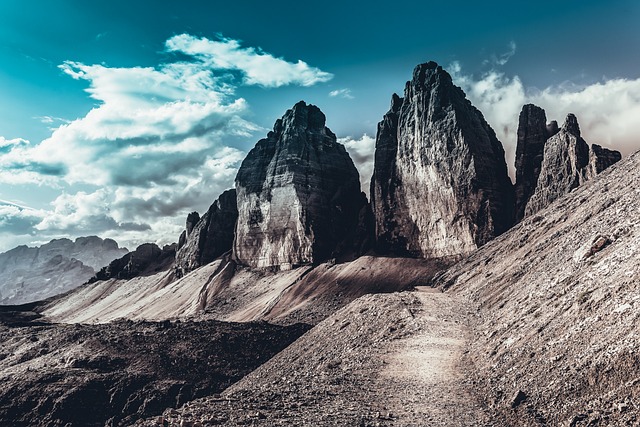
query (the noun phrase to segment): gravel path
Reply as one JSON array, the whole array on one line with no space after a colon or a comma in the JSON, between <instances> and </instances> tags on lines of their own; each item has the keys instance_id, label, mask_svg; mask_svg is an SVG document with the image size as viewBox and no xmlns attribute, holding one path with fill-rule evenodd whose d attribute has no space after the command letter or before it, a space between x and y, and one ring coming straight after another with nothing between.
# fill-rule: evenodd
<instances>
[{"instance_id":1,"label":"gravel path","mask_svg":"<svg viewBox=\"0 0 640 427\"><path fill-rule=\"evenodd\" d=\"M490 425L489 421L470 393L465 378L462 359L469 334L466 316L470 313L464 309L463 300L427 288L419 287L415 293L420 303L407 306L407 311L413 316L419 327L414 333L405 338L389 342L385 349L385 364L376 381L377 397L383 408L382 413L391 413L392 425L403 426L473 426Z\"/></svg>"},{"instance_id":2,"label":"gravel path","mask_svg":"<svg viewBox=\"0 0 640 427\"><path fill-rule=\"evenodd\" d=\"M468 338L467 316L471 314L461 300L428 288L418 288L418 291L364 296L322 322L281 353L221 394L192 402L177 410L165 411L164 417L147 421L146 425L250 425L261 426L284 425L319 426L491 426L486 415L471 396L462 361Z\"/></svg>"}]
</instances>

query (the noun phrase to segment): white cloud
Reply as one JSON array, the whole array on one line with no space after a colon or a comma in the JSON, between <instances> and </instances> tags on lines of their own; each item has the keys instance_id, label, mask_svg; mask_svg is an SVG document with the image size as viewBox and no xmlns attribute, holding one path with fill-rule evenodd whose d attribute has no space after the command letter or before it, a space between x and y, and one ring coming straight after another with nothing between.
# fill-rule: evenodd
<instances>
[{"instance_id":1,"label":"white cloud","mask_svg":"<svg viewBox=\"0 0 640 427\"><path fill-rule=\"evenodd\" d=\"M222 38L218 41L195 37L187 34L182 34L170 38L166 43L167 50L171 52L178 52L195 57L206 65L219 70L239 71L243 73L245 84L269 87L276 87L293 84L304 86L311 86L318 83L329 81L334 76L299 60L295 64L252 47L242 48L239 41L227 38Z\"/></svg>"},{"instance_id":2,"label":"white cloud","mask_svg":"<svg viewBox=\"0 0 640 427\"><path fill-rule=\"evenodd\" d=\"M567 83L539 90L532 88L527 88L518 76L509 77L505 73L493 70L484 74L478 78L463 73L459 63L452 63L449 68L455 84L461 86L470 100L484 115L505 147L507 162L512 174L515 160L515 150L519 112L524 104L533 103L545 109L548 121L557 120L561 126L568 113L574 113L578 118L584 139L588 142L619 150L626 156L640 148L640 97L640 79L610 79L586 86L580 87Z\"/></svg>"},{"instance_id":3,"label":"white cloud","mask_svg":"<svg viewBox=\"0 0 640 427\"><path fill-rule=\"evenodd\" d=\"M332 97L341 97L347 99L354 99L354 97L351 92L351 90L347 88L343 88L343 89L334 90L330 92L329 91L329 96Z\"/></svg>"},{"instance_id":4,"label":"white cloud","mask_svg":"<svg viewBox=\"0 0 640 427\"><path fill-rule=\"evenodd\" d=\"M0 153L8 152L20 146L27 145L30 143L27 140L20 138L11 139L9 140L1 136L0 137Z\"/></svg>"},{"instance_id":5,"label":"white cloud","mask_svg":"<svg viewBox=\"0 0 640 427\"><path fill-rule=\"evenodd\" d=\"M167 40L167 50L189 56L190 60L177 60L154 67L112 67L67 61L58 68L73 79L87 81L89 96L97 101L97 105L83 117L69 122L46 116L39 119L49 124L62 122L47 139L35 145L20 139L0 139L0 184L35 184L66 189L36 223L33 215L22 225L30 224L29 236L37 232L41 241L43 236L102 234L134 247L132 242L176 240L187 212L207 209L220 192L233 186L233 179L244 153L231 145L254 139L262 128L244 119L248 109L247 102L234 94L239 84L272 87L287 85L309 86L329 80L332 75L300 61L291 63L257 49L243 47L235 40L212 41L183 34ZM13 207L9 216L17 221L25 216L24 211ZM236 79L238 73L244 78Z\"/></svg>"},{"instance_id":6,"label":"white cloud","mask_svg":"<svg viewBox=\"0 0 640 427\"><path fill-rule=\"evenodd\" d=\"M498 66L503 66L515 55L517 48L515 41L511 41L508 46L509 50L503 54L497 55L493 55L490 61L485 61L485 63L492 63Z\"/></svg>"},{"instance_id":7,"label":"white cloud","mask_svg":"<svg viewBox=\"0 0 640 427\"><path fill-rule=\"evenodd\" d=\"M356 139L349 137L343 138L339 138L338 142L343 144L349 153L360 174L361 189L368 195L370 187L370 182L373 172L375 144L375 138L365 134L358 139Z\"/></svg>"},{"instance_id":8,"label":"white cloud","mask_svg":"<svg viewBox=\"0 0 640 427\"><path fill-rule=\"evenodd\" d=\"M41 116L37 117L33 117L36 119L45 124L66 123L70 123L71 121L66 119L57 117L49 116ZM49 129L53 131L53 128Z\"/></svg>"}]
</instances>

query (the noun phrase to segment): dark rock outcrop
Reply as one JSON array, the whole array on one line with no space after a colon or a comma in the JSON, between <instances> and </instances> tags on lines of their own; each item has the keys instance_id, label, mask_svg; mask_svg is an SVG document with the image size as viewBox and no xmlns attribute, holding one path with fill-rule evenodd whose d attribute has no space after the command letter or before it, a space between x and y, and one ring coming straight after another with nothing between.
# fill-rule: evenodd
<instances>
[{"instance_id":1,"label":"dark rock outcrop","mask_svg":"<svg viewBox=\"0 0 640 427\"><path fill-rule=\"evenodd\" d=\"M411 81L406 84L404 98L393 95L391 108L378 127L374 172L371 187L372 204L375 217L376 243L378 251L425 257L439 257L468 253L505 231L512 225L514 200L513 187L507 174L503 147L481 113L467 100L463 91L452 83L451 76L433 61L416 67Z\"/></svg>"},{"instance_id":2,"label":"dark rock outcrop","mask_svg":"<svg viewBox=\"0 0 640 427\"><path fill-rule=\"evenodd\" d=\"M540 172L545 144L548 138L558 131L556 121L547 126L546 115L543 109L532 104L528 104L523 107L519 117L519 124L517 134L516 159L515 163L516 173L515 196L515 221L519 221L524 217L526 205L535 189Z\"/></svg>"},{"instance_id":3,"label":"dark rock outcrop","mask_svg":"<svg viewBox=\"0 0 640 427\"><path fill-rule=\"evenodd\" d=\"M591 146L589 163L590 167L587 176L590 178L600 173L615 163L621 160L621 153L615 150L610 150L593 143Z\"/></svg>"},{"instance_id":4,"label":"dark rock outcrop","mask_svg":"<svg viewBox=\"0 0 640 427\"><path fill-rule=\"evenodd\" d=\"M350 246L346 241L354 234L362 204L358 173L351 159L342 144L337 143L336 136L325 125L325 116L319 108L301 101L276 122L272 131L251 150L243 162L236 178L238 217L233 252L235 259L241 264L259 268L274 267L285 269L305 264L321 262L340 255L341 248Z\"/></svg>"},{"instance_id":5,"label":"dark rock outcrop","mask_svg":"<svg viewBox=\"0 0 640 427\"><path fill-rule=\"evenodd\" d=\"M63 293L84 283L94 275L96 271L113 260L122 256L129 251L125 248L120 248L113 239L102 239L96 236L88 237L80 237L73 241L69 239L57 239L38 247L19 246L0 255L0 304L19 304L44 299L57 294Z\"/></svg>"},{"instance_id":6,"label":"dark rock outcrop","mask_svg":"<svg viewBox=\"0 0 640 427\"><path fill-rule=\"evenodd\" d=\"M214 202L206 213L200 218L197 212L190 213L186 222L186 229L180 237L175 264L176 271L179 276L211 262L221 255L231 250L233 243L235 226L238 216L236 197L236 189L224 191Z\"/></svg>"},{"instance_id":7,"label":"dark rock outcrop","mask_svg":"<svg viewBox=\"0 0 640 427\"><path fill-rule=\"evenodd\" d=\"M541 168L534 192L526 204L525 215L531 215L547 206L558 198L568 193L586 181L590 179L621 158L621 153L613 151L594 145L590 148L581 136L580 128L577 119L574 114L569 114L559 132L548 139L545 144Z\"/></svg>"},{"instance_id":8,"label":"dark rock outcrop","mask_svg":"<svg viewBox=\"0 0 640 427\"><path fill-rule=\"evenodd\" d=\"M151 243L146 243L137 247L135 251L128 253L122 257L113 261L107 266L101 269L89 282L93 282L111 279L131 279L139 276L153 273L167 268L174 261L176 250L176 244L164 246L162 249L155 244Z\"/></svg>"}]
</instances>

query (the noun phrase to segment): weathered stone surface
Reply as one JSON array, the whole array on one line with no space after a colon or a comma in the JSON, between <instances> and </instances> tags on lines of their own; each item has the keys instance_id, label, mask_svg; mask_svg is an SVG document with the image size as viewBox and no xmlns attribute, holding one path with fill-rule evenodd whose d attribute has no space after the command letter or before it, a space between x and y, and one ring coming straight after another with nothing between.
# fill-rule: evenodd
<instances>
[{"instance_id":1,"label":"weathered stone surface","mask_svg":"<svg viewBox=\"0 0 640 427\"><path fill-rule=\"evenodd\" d=\"M619 152L606 149L596 145L589 147L582 137L577 119L574 114L569 114L563 126L558 133L547 140L544 149L543 158L540 172L534 192L526 205L525 212L526 217L544 208L558 198L568 193L586 181L592 178L607 167L619 160L621 156Z\"/></svg>"},{"instance_id":2,"label":"weathered stone surface","mask_svg":"<svg viewBox=\"0 0 640 427\"><path fill-rule=\"evenodd\" d=\"M519 120L517 135L516 158L515 163L516 173L515 196L515 220L519 221L524 217L526 204L535 190L542 162L545 142L557 128L557 122L548 126L546 120L546 115L543 109L532 104L523 105Z\"/></svg>"},{"instance_id":3,"label":"weathered stone surface","mask_svg":"<svg viewBox=\"0 0 640 427\"><path fill-rule=\"evenodd\" d=\"M176 251L176 244L165 246L161 249L156 244L150 243L146 243L137 247L135 251L128 253L122 257L113 261L107 266L101 269L95 276L91 278L90 282L94 282L113 278L118 279L129 279L143 275L153 273L167 268L174 259Z\"/></svg>"},{"instance_id":4,"label":"weathered stone surface","mask_svg":"<svg viewBox=\"0 0 640 427\"><path fill-rule=\"evenodd\" d=\"M587 177L590 178L600 173L615 163L621 160L622 157L620 152L602 147L596 144L592 144L591 146L589 162L589 169L587 173Z\"/></svg>"},{"instance_id":5,"label":"weathered stone surface","mask_svg":"<svg viewBox=\"0 0 640 427\"><path fill-rule=\"evenodd\" d=\"M253 267L278 267L284 269L305 264L321 262L339 255L338 250L346 245L342 243L352 235L356 227L361 206L359 175L343 145L337 143L336 137L325 125L325 116L317 107L301 101L276 122L273 130L253 148L243 162L236 179L237 196L239 217L237 222L233 253L237 262Z\"/></svg>"},{"instance_id":6,"label":"weathered stone surface","mask_svg":"<svg viewBox=\"0 0 640 427\"><path fill-rule=\"evenodd\" d=\"M224 253L231 250L233 244L235 224L238 218L238 214L235 188L224 192L214 202L206 213L200 218L196 211L188 215L186 229L180 237L179 248L176 255L175 266L179 276L211 262Z\"/></svg>"},{"instance_id":7,"label":"weathered stone surface","mask_svg":"<svg viewBox=\"0 0 640 427\"><path fill-rule=\"evenodd\" d=\"M374 173L371 189L373 211L375 216L376 242L379 251L426 257L437 257L468 253L505 231L512 225L514 200L513 187L508 177L503 147L482 115L466 98L464 92L452 83L451 76L433 61L416 67L411 81L407 82L403 99L394 94L391 109L378 126Z\"/></svg>"},{"instance_id":8,"label":"weathered stone surface","mask_svg":"<svg viewBox=\"0 0 640 427\"><path fill-rule=\"evenodd\" d=\"M85 282L94 275L96 271L113 260L122 256L129 251L125 248L120 248L113 239L102 239L96 236L78 237L75 241L67 239L57 239L38 247L19 246L0 255L0 304L20 304L47 298L54 295L65 292L78 286Z\"/></svg>"}]
</instances>

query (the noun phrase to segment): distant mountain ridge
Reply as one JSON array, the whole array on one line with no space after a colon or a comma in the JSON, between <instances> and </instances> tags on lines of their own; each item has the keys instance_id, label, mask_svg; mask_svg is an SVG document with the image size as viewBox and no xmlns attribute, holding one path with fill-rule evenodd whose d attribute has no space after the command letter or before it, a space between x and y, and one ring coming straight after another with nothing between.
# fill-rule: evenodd
<instances>
[{"instance_id":1,"label":"distant mountain ridge","mask_svg":"<svg viewBox=\"0 0 640 427\"><path fill-rule=\"evenodd\" d=\"M117 242L111 239L102 239L96 236L80 237L73 241L69 239L55 239L50 242L39 247L20 246L0 254L0 305L19 304L40 300L65 292L78 286L85 282L94 275L97 270L129 252L126 248L120 248Z\"/></svg>"}]
</instances>

